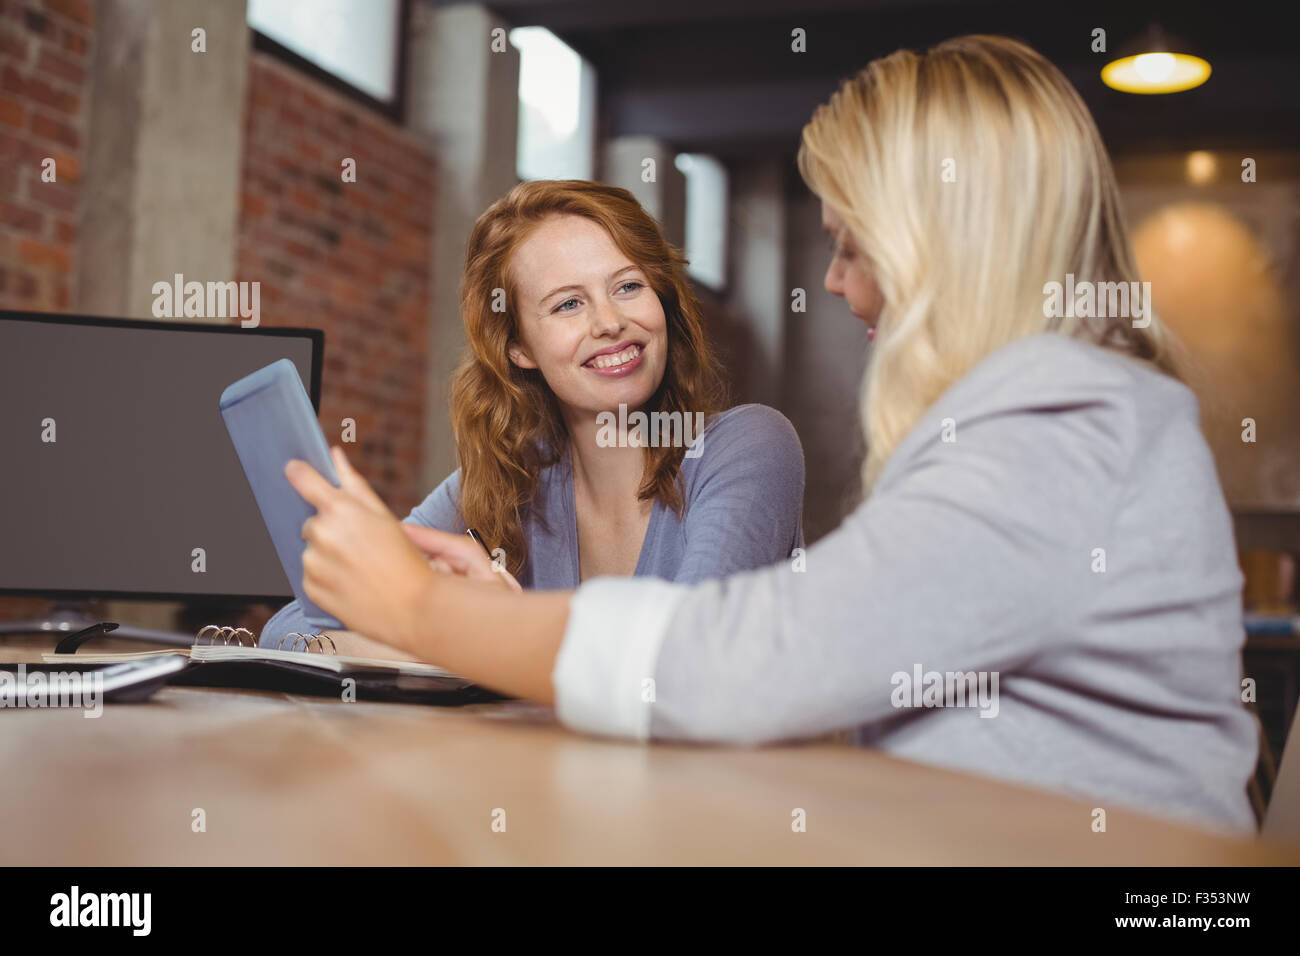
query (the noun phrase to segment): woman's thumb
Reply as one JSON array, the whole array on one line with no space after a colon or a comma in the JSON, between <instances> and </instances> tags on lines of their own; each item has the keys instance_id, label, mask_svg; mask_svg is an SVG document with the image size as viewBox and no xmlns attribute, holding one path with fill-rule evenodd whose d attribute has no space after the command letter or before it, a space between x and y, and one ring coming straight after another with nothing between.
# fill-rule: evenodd
<instances>
[{"instance_id":1,"label":"woman's thumb","mask_svg":"<svg viewBox=\"0 0 1300 956\"><path fill-rule=\"evenodd\" d=\"M427 555L447 559L458 565L463 564L467 553L472 553L471 549L477 550L478 546L470 539L425 526L403 521L402 526L409 539Z\"/></svg>"},{"instance_id":2,"label":"woman's thumb","mask_svg":"<svg viewBox=\"0 0 1300 956\"><path fill-rule=\"evenodd\" d=\"M387 507L365 480L352 466L341 448L335 445L330 451L342 488L373 510L378 510L387 513Z\"/></svg>"}]
</instances>

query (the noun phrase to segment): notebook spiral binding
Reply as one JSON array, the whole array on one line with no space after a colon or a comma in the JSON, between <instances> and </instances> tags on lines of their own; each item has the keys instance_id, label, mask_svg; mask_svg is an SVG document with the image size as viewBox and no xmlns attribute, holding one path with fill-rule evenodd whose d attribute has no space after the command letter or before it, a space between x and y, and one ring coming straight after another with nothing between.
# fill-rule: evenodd
<instances>
[{"instance_id":1,"label":"notebook spiral binding","mask_svg":"<svg viewBox=\"0 0 1300 956\"><path fill-rule=\"evenodd\" d=\"M326 641L332 649L328 652L337 656L337 647L331 638L323 632L309 635L305 635L298 632L288 632L277 644L277 649L282 649L285 640L291 637L295 639L287 649L292 651L296 648L300 641L304 643L304 650L309 652L314 642L320 647L319 653L326 653L323 648Z\"/></svg>"},{"instance_id":2,"label":"notebook spiral binding","mask_svg":"<svg viewBox=\"0 0 1300 956\"><path fill-rule=\"evenodd\" d=\"M227 626L208 625L200 629L195 640L195 645L228 645L244 646L244 637L247 636L249 642L247 646L258 647L258 637L248 628L234 628ZM296 650L301 643L305 652L310 652L313 646L317 647L317 652L337 655L337 648L332 639L326 633L304 634L297 632L288 632L277 644L276 650ZM287 649L283 643L290 638L294 638ZM324 649L327 642L330 648L328 652Z\"/></svg>"}]
</instances>

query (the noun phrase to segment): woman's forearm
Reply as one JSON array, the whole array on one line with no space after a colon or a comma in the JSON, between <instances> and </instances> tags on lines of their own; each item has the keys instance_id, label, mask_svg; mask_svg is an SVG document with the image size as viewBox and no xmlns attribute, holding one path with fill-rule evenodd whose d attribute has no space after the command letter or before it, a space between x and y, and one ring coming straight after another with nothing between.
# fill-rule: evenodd
<instances>
[{"instance_id":1,"label":"woman's forearm","mask_svg":"<svg viewBox=\"0 0 1300 956\"><path fill-rule=\"evenodd\" d=\"M396 645L416 659L430 662L499 692L548 704L555 703L551 676L566 629L572 592L510 592L496 584L440 574L435 585L424 589L415 603L404 633L394 635Z\"/></svg>"}]
</instances>

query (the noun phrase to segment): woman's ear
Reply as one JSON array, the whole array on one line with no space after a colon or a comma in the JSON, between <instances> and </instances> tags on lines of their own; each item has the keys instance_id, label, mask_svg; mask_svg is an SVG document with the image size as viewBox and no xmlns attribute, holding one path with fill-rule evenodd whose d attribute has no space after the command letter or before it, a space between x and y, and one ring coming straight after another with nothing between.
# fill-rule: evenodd
<instances>
[{"instance_id":1,"label":"woman's ear","mask_svg":"<svg viewBox=\"0 0 1300 956\"><path fill-rule=\"evenodd\" d=\"M518 367L525 369L536 369L538 366L526 348L516 341L511 341L507 347L507 354L512 363Z\"/></svg>"}]
</instances>

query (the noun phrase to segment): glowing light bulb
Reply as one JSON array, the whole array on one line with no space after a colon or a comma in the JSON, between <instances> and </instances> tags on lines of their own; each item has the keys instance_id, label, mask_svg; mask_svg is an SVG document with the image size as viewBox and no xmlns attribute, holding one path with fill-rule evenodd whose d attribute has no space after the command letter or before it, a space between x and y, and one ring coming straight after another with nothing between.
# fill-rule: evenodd
<instances>
[{"instance_id":1,"label":"glowing light bulb","mask_svg":"<svg viewBox=\"0 0 1300 956\"><path fill-rule=\"evenodd\" d=\"M1107 64L1101 71L1101 78L1109 87L1126 92L1146 94L1171 93L1191 89L1204 83L1211 74L1210 64L1203 59L1189 54L1164 52L1154 52L1125 57Z\"/></svg>"},{"instance_id":2,"label":"glowing light bulb","mask_svg":"<svg viewBox=\"0 0 1300 956\"><path fill-rule=\"evenodd\" d=\"M1215 179L1217 172L1217 160L1213 153L1206 151L1195 151L1187 154L1185 166L1187 180L1191 183L1197 185L1206 185Z\"/></svg>"},{"instance_id":3,"label":"glowing light bulb","mask_svg":"<svg viewBox=\"0 0 1300 956\"><path fill-rule=\"evenodd\" d=\"M1176 60L1173 54L1165 52L1141 54L1135 58L1134 68L1141 78L1151 84L1161 83L1170 78L1175 70Z\"/></svg>"}]
</instances>

